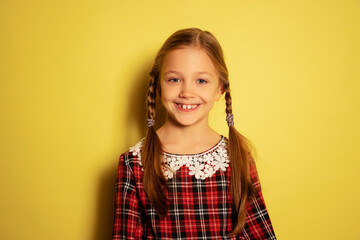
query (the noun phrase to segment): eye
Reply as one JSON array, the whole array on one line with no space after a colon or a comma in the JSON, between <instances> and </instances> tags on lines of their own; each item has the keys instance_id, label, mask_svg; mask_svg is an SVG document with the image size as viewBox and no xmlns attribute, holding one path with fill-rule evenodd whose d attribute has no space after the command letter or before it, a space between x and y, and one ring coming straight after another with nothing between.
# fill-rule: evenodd
<instances>
[{"instance_id":1,"label":"eye","mask_svg":"<svg viewBox=\"0 0 360 240\"><path fill-rule=\"evenodd\" d=\"M198 79L197 82L201 84L206 84L208 81L204 79Z\"/></svg>"},{"instance_id":2,"label":"eye","mask_svg":"<svg viewBox=\"0 0 360 240\"><path fill-rule=\"evenodd\" d=\"M171 78L167 81L175 83L179 82L181 81L177 78Z\"/></svg>"}]
</instances>

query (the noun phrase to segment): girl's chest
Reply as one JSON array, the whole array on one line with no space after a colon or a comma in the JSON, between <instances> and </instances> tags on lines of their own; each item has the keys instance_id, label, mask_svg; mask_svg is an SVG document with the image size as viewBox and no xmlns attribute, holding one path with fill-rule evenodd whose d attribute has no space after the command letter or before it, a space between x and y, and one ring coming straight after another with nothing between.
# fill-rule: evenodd
<instances>
[{"instance_id":1,"label":"girl's chest","mask_svg":"<svg viewBox=\"0 0 360 240\"><path fill-rule=\"evenodd\" d=\"M155 210L145 197L141 200L147 225L148 231L159 239L229 239L228 234L231 230L233 226L231 221L232 205L229 185L230 181L229 169L217 171L210 177L203 179L197 179L188 167L183 166L174 173L172 178L168 180L168 189L167 196L169 203L169 210L166 218L160 219L157 215Z\"/></svg>"}]
</instances>

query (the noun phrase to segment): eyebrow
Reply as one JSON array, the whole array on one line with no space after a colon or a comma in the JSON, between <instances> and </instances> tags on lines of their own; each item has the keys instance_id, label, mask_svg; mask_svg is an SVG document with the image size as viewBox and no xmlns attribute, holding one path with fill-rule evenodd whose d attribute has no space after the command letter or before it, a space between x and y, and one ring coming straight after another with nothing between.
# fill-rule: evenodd
<instances>
[{"instance_id":1,"label":"eyebrow","mask_svg":"<svg viewBox=\"0 0 360 240\"><path fill-rule=\"evenodd\" d=\"M168 74L173 73L181 75L181 73L177 71L171 70L167 71L163 74L165 75ZM203 71L199 72L195 72L200 75L202 74L206 74L211 76L212 78L213 76L214 75L209 72Z\"/></svg>"}]
</instances>

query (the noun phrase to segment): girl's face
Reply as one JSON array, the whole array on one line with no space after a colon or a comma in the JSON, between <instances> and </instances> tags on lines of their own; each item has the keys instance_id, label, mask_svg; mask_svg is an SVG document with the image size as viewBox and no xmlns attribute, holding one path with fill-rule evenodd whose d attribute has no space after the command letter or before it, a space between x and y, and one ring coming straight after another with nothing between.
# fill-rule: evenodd
<instances>
[{"instance_id":1,"label":"girl's face","mask_svg":"<svg viewBox=\"0 0 360 240\"><path fill-rule=\"evenodd\" d=\"M192 47L183 47L171 51L166 54L164 58L160 74L161 96L162 103L168 113L168 117L183 126L190 126L200 122L208 125L208 115L215 101L219 100L222 94L222 90L217 71L213 63L205 51L200 48Z\"/></svg>"}]
</instances>

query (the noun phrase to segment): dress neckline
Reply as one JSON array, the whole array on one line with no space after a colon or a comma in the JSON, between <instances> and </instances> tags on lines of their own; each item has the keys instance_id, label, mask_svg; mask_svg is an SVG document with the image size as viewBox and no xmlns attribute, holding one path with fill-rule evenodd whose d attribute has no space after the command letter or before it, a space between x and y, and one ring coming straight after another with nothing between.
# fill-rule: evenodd
<instances>
[{"instance_id":1,"label":"dress neckline","mask_svg":"<svg viewBox=\"0 0 360 240\"><path fill-rule=\"evenodd\" d=\"M219 170L221 171L225 171L229 165L227 146L228 141L225 137L221 135L221 139L212 147L200 153L194 154L171 154L173 153L162 152L165 165L163 167L163 171L165 179L169 179L173 178L176 173L176 171L185 166L189 169L189 176L195 176L195 178L203 180L212 176ZM144 138L134 146L129 148L129 152L136 157L136 160L143 170L141 159L141 150Z\"/></svg>"}]
</instances>

